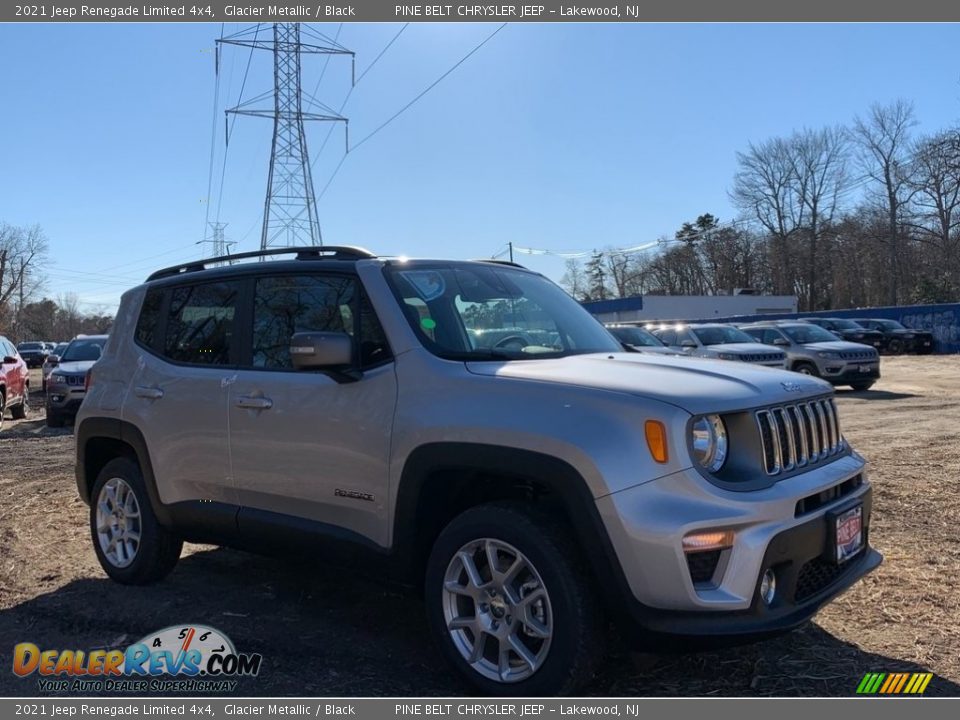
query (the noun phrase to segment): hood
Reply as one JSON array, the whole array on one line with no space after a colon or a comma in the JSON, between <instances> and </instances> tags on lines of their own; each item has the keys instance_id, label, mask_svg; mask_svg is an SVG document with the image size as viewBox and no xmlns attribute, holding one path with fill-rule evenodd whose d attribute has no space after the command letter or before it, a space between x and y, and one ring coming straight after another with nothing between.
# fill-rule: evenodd
<instances>
[{"instance_id":1,"label":"hood","mask_svg":"<svg viewBox=\"0 0 960 720\"><path fill-rule=\"evenodd\" d=\"M707 346L703 346L701 350L737 354L778 354L783 355L784 351L777 347L760 343L723 343Z\"/></svg>"},{"instance_id":2,"label":"hood","mask_svg":"<svg viewBox=\"0 0 960 720\"><path fill-rule=\"evenodd\" d=\"M668 347L662 346L650 346L630 345L630 347L641 353L661 355L679 356L683 356L683 353L681 353Z\"/></svg>"},{"instance_id":3,"label":"hood","mask_svg":"<svg viewBox=\"0 0 960 720\"><path fill-rule=\"evenodd\" d=\"M96 361L75 361L71 362L65 362L61 363L54 368L54 372L62 374L68 374L73 375L80 374L84 374L94 365Z\"/></svg>"},{"instance_id":4,"label":"hood","mask_svg":"<svg viewBox=\"0 0 960 720\"><path fill-rule=\"evenodd\" d=\"M845 352L863 352L868 350L875 353L876 351L872 345L867 345L860 343L838 340L836 341L828 341L804 344L803 347L822 351Z\"/></svg>"},{"instance_id":5,"label":"hood","mask_svg":"<svg viewBox=\"0 0 960 720\"><path fill-rule=\"evenodd\" d=\"M620 392L653 399L680 407L693 414L735 411L831 393L831 386L822 380L785 371L717 360L628 353L601 353L546 360L524 360L508 362L466 362L467 369L474 374L552 383Z\"/></svg>"},{"instance_id":6,"label":"hood","mask_svg":"<svg viewBox=\"0 0 960 720\"><path fill-rule=\"evenodd\" d=\"M883 333L877 330L864 328L862 329L844 329L832 332L839 332L842 336L862 334L871 337L882 337Z\"/></svg>"}]
</instances>

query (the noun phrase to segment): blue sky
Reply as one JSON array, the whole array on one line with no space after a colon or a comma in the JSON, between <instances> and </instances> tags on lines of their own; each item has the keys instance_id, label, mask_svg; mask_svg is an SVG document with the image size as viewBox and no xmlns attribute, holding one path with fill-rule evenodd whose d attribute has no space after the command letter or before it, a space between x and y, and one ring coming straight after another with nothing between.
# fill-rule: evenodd
<instances>
[{"instance_id":1,"label":"blue sky","mask_svg":"<svg viewBox=\"0 0 960 720\"><path fill-rule=\"evenodd\" d=\"M955 122L960 114L960 64L955 51L960 28L950 25L761 25L511 24L395 122L350 154L318 205L326 243L363 245L381 253L464 258L490 256L511 240L519 246L565 250L637 245L674 232L681 223L707 211L729 220L733 214L727 196L738 152L748 143L801 128L848 122L875 101L913 100L922 133ZM205 253L196 243L204 236L214 96L213 48L220 24L16 25L0 25L0 88L4 109L0 114L0 222L42 225L50 240L48 295L75 290L89 309L114 306L120 293L156 268ZM345 110L354 143L377 127L491 32L495 24L411 24L354 91ZM269 119L239 118L232 131L220 204L219 180L224 154L222 109L237 102L248 50L226 47L222 58L210 217L229 223L225 234L241 251L258 248L271 130ZM344 24L338 40L356 53L359 75L401 26L388 24ZM349 61L332 59L316 96L337 108L349 89ZM338 127L313 170L318 194L344 153L343 131ZM269 53L255 53L244 98L270 88L272 67ZM517 257L527 265L559 279L564 262L556 257ZM321 75L323 58L305 59L303 87L312 91ZM308 127L311 155L319 149L328 127L319 124ZM332 37L337 24L315 26Z\"/></svg>"}]
</instances>

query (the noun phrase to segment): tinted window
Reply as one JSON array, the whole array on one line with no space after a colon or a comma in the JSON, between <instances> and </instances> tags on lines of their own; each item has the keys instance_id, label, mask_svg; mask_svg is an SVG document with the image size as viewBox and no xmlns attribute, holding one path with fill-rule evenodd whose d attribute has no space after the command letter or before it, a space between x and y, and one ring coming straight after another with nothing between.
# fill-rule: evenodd
<instances>
[{"instance_id":1,"label":"tinted window","mask_svg":"<svg viewBox=\"0 0 960 720\"><path fill-rule=\"evenodd\" d=\"M345 332L354 336L355 328L353 313L356 284L352 278L332 276L306 275L301 276L285 275L258 279L254 299L253 326L253 365L257 367L289 369L293 367L289 353L290 339L296 332Z\"/></svg>"},{"instance_id":2,"label":"tinted window","mask_svg":"<svg viewBox=\"0 0 960 720\"><path fill-rule=\"evenodd\" d=\"M677 334L675 330L662 330L656 332L656 336L666 345L677 345Z\"/></svg>"},{"instance_id":3,"label":"tinted window","mask_svg":"<svg viewBox=\"0 0 960 720\"><path fill-rule=\"evenodd\" d=\"M158 289L151 289L147 293L143 302L135 333L136 341L146 347L152 348L155 344L163 296L163 291Z\"/></svg>"},{"instance_id":4,"label":"tinted window","mask_svg":"<svg viewBox=\"0 0 960 720\"><path fill-rule=\"evenodd\" d=\"M701 344L706 346L731 343L745 343L754 342L751 337L737 328L726 326L708 326L693 329L693 332L699 340Z\"/></svg>"},{"instance_id":5,"label":"tinted window","mask_svg":"<svg viewBox=\"0 0 960 720\"><path fill-rule=\"evenodd\" d=\"M164 345L164 355L177 362L209 365L230 364L232 342L235 336L234 328L239 284L235 282L216 282L175 288L172 292Z\"/></svg>"},{"instance_id":6,"label":"tinted window","mask_svg":"<svg viewBox=\"0 0 960 720\"><path fill-rule=\"evenodd\" d=\"M99 360L102 354L107 339L103 337L94 337L90 338L76 339L69 343L61 358L62 363L71 362L94 361Z\"/></svg>"}]
</instances>

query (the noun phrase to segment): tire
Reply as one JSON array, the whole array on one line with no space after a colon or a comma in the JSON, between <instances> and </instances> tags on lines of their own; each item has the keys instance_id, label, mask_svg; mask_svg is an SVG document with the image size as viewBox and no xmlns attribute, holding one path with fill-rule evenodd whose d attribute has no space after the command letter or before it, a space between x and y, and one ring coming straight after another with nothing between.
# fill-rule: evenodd
<instances>
[{"instance_id":1,"label":"tire","mask_svg":"<svg viewBox=\"0 0 960 720\"><path fill-rule=\"evenodd\" d=\"M6 406L6 398L4 390L0 388L0 430L2 430L4 423L4 417Z\"/></svg>"},{"instance_id":2,"label":"tire","mask_svg":"<svg viewBox=\"0 0 960 720\"><path fill-rule=\"evenodd\" d=\"M893 338L888 341L887 347L887 351L891 354L900 354L904 352L905 348L904 341L898 338Z\"/></svg>"},{"instance_id":3,"label":"tire","mask_svg":"<svg viewBox=\"0 0 960 720\"><path fill-rule=\"evenodd\" d=\"M875 381L871 380L867 381L852 383L850 385L854 391L865 391L870 389L875 383Z\"/></svg>"},{"instance_id":4,"label":"tire","mask_svg":"<svg viewBox=\"0 0 960 720\"><path fill-rule=\"evenodd\" d=\"M549 515L519 503L495 503L476 506L456 517L439 535L430 554L425 579L425 595L430 631L447 660L466 681L487 695L522 695L549 696L572 692L591 677L602 650L605 628L590 575L568 528ZM493 582L488 558L492 549L501 580L510 568L518 568L502 582ZM471 665L469 656L476 647L477 627L483 627L480 655ZM472 567L482 582L470 583L464 557L473 557ZM469 618L460 628L448 629L448 621ZM503 648L507 659L505 666L500 659ZM526 650L526 661L517 649Z\"/></svg>"},{"instance_id":5,"label":"tire","mask_svg":"<svg viewBox=\"0 0 960 720\"><path fill-rule=\"evenodd\" d=\"M803 361L795 364L793 370L799 373L816 377L820 377L820 374L815 364Z\"/></svg>"},{"instance_id":6,"label":"tire","mask_svg":"<svg viewBox=\"0 0 960 720\"><path fill-rule=\"evenodd\" d=\"M183 541L158 523L154 514L139 466L129 458L115 458L106 464L99 474L93 488L90 505L90 525L92 542L100 565L111 579L125 585L146 585L160 580L171 572L179 559Z\"/></svg>"},{"instance_id":7,"label":"tire","mask_svg":"<svg viewBox=\"0 0 960 720\"><path fill-rule=\"evenodd\" d=\"M29 387L26 387L20 403L10 408L12 418L15 420L25 420L29 409Z\"/></svg>"},{"instance_id":8,"label":"tire","mask_svg":"<svg viewBox=\"0 0 960 720\"><path fill-rule=\"evenodd\" d=\"M46 426L53 428L60 428L64 427L66 418L62 414L47 407L46 414Z\"/></svg>"}]
</instances>

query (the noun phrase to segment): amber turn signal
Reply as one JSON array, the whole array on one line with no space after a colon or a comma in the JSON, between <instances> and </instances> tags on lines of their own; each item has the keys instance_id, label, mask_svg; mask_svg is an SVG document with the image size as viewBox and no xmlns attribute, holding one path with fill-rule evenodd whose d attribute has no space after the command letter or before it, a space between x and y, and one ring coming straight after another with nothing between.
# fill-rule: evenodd
<instances>
[{"instance_id":1,"label":"amber turn signal","mask_svg":"<svg viewBox=\"0 0 960 720\"><path fill-rule=\"evenodd\" d=\"M665 426L662 422L654 420L647 420L645 423L645 435L649 450L653 458L659 463L666 463L668 460L668 451Z\"/></svg>"}]
</instances>

